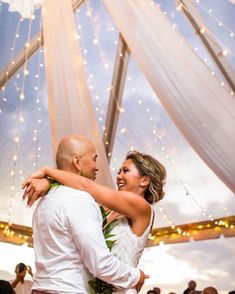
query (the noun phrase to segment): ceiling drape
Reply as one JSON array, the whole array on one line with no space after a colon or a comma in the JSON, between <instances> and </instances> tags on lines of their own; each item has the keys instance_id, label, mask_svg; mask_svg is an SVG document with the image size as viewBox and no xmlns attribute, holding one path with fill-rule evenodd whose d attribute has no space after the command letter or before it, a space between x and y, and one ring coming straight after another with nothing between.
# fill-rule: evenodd
<instances>
[{"instance_id":1,"label":"ceiling drape","mask_svg":"<svg viewBox=\"0 0 235 294\"><path fill-rule=\"evenodd\" d=\"M104 4L124 38L139 66L171 118L191 145L201 157L221 180L235 193L235 154L234 150L235 142L235 96L230 95L230 90L226 89L221 84L210 72L208 68L182 38L159 8L152 1L144 0L127 0L123 1L117 0L103 0Z\"/></svg>"}]
</instances>

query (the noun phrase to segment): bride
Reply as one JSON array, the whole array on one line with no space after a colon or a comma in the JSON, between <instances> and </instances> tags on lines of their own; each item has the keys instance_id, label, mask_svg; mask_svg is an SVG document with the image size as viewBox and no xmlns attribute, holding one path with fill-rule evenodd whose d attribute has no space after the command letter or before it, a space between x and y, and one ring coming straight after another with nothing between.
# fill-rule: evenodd
<instances>
[{"instance_id":1,"label":"bride","mask_svg":"<svg viewBox=\"0 0 235 294\"><path fill-rule=\"evenodd\" d=\"M111 249L112 253L126 264L136 267L143 251L154 220L154 213L151 205L162 199L164 195L163 188L166 176L166 171L163 165L152 156L135 151L130 151L127 155L117 175L117 181L118 191L108 188L82 176L72 173L56 169L46 167L39 170L23 183L23 188L26 188L23 198L28 198L28 204L31 206L38 197L45 195L49 188L48 181L39 178L49 177L62 184L70 187L88 192L97 202L112 211L109 215L108 219L108 223L115 221L114 227L111 233L113 236L111 240L115 242ZM137 293L135 289L129 289L127 290L118 290L114 293L120 293L132 294Z\"/></svg>"}]
</instances>

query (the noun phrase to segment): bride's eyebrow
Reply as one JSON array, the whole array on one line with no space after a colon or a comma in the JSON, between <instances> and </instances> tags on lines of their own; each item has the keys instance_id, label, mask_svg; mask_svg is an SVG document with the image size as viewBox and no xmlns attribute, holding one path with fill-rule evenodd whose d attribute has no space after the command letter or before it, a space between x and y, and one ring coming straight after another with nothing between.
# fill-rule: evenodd
<instances>
[{"instance_id":1,"label":"bride's eyebrow","mask_svg":"<svg viewBox=\"0 0 235 294\"><path fill-rule=\"evenodd\" d=\"M119 168L118 173L120 173L125 167L126 166L121 166L123 167Z\"/></svg>"},{"instance_id":2,"label":"bride's eyebrow","mask_svg":"<svg viewBox=\"0 0 235 294\"><path fill-rule=\"evenodd\" d=\"M130 167L128 166L124 166L119 170L130 169Z\"/></svg>"}]
</instances>

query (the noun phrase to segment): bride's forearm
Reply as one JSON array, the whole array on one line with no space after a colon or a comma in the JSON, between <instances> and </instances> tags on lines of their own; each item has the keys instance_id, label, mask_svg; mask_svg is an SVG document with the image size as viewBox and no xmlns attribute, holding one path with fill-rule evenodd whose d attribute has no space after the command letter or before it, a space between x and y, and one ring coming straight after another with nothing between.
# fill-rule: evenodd
<instances>
[{"instance_id":1,"label":"bride's forearm","mask_svg":"<svg viewBox=\"0 0 235 294\"><path fill-rule=\"evenodd\" d=\"M129 217L134 221L141 212L142 215L147 213L147 216L151 214L150 206L144 199L144 198L138 195L131 192L125 191L117 191L113 189L104 186L80 175L65 171L51 168L45 168L44 172L46 176L50 177L60 183L64 185L69 187L87 192L100 204L104 206L121 214L125 215Z\"/></svg>"},{"instance_id":2,"label":"bride's forearm","mask_svg":"<svg viewBox=\"0 0 235 294\"><path fill-rule=\"evenodd\" d=\"M49 177L66 186L68 186L72 188L81 190L86 191L88 191L89 185L91 181L91 180L73 173L57 169L45 167L45 175Z\"/></svg>"}]
</instances>

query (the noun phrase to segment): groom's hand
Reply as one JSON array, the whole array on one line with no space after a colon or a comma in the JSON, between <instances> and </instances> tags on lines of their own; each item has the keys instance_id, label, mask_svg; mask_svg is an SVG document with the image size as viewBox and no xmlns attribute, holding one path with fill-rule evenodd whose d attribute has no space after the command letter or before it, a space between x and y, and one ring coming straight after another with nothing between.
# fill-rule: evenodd
<instances>
[{"instance_id":1,"label":"groom's hand","mask_svg":"<svg viewBox=\"0 0 235 294\"><path fill-rule=\"evenodd\" d=\"M150 277L149 275L145 275L145 274L141 269L140 272L140 278L136 286L136 289L138 293L141 289L145 281L145 279Z\"/></svg>"}]
</instances>

